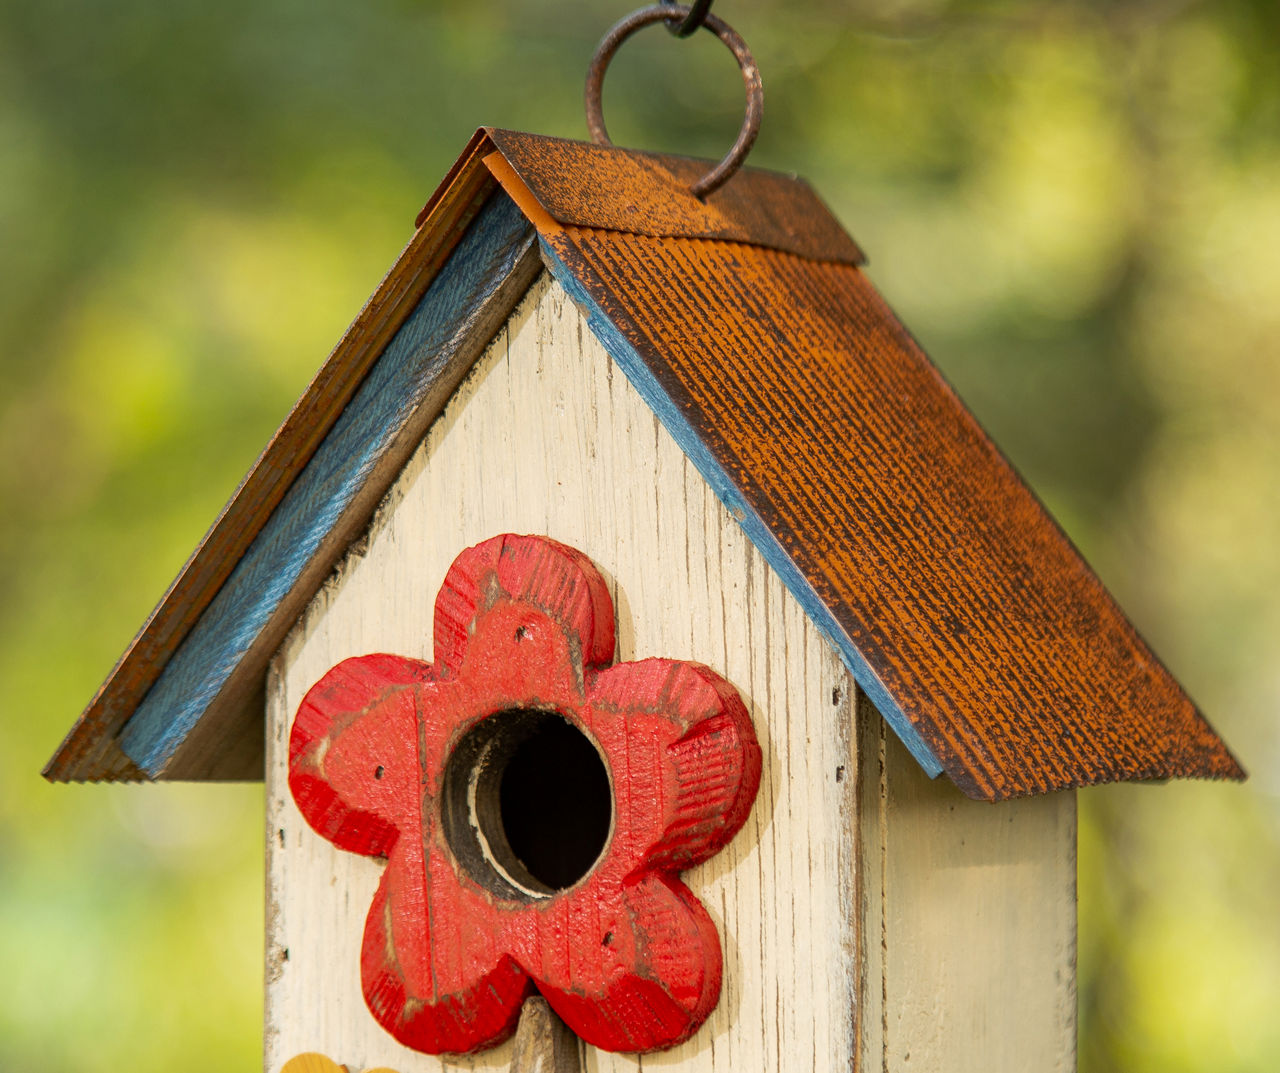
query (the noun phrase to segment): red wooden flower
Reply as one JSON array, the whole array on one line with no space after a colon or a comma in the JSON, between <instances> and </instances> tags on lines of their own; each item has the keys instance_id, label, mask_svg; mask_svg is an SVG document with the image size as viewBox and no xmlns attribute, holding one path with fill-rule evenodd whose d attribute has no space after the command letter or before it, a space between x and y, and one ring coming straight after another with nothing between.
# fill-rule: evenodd
<instances>
[{"instance_id":1,"label":"red wooden flower","mask_svg":"<svg viewBox=\"0 0 1280 1073\"><path fill-rule=\"evenodd\" d=\"M721 985L721 953L715 924L676 874L719 851L745 821L758 788L761 754L743 704L732 686L701 664L656 658L608 667L614 645L613 609L605 584L586 556L544 537L504 535L464 551L453 563L435 603L435 664L387 654L348 659L329 671L303 699L291 735L289 784L299 808L315 831L345 850L388 859L364 929L362 987L373 1016L404 1045L429 1053L475 1052L499 1042L513 1032L523 1000L536 986L570 1027L588 1042L608 1050L647 1051L687 1040L714 1008Z\"/></svg>"}]
</instances>

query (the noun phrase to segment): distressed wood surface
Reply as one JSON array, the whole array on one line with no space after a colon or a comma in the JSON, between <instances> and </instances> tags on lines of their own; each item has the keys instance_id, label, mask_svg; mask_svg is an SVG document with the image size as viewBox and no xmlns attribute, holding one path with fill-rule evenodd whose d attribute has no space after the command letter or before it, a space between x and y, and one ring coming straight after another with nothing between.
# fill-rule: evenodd
<instances>
[{"instance_id":1,"label":"distressed wood surface","mask_svg":"<svg viewBox=\"0 0 1280 1073\"><path fill-rule=\"evenodd\" d=\"M580 1048L576 1037L556 1015L542 996L533 996L524 1001L514 1039L510 1073L581 1073ZM311 1052L295 1056L284 1063L279 1073L351 1073L347 1066L338 1064L323 1054ZM364 1073L399 1073L384 1067L362 1071Z\"/></svg>"},{"instance_id":2,"label":"distressed wood surface","mask_svg":"<svg viewBox=\"0 0 1280 1073\"><path fill-rule=\"evenodd\" d=\"M319 1050L352 1067L384 1065L409 1073L447 1069L507 1070L512 1045L457 1060L418 1055L398 1045L365 1010L359 983L360 933L381 873L376 861L342 853L308 829L285 784L289 724L304 694L330 667L349 656L384 650L432 660L432 601L457 550L504 531L543 533L578 548L602 566L617 613L618 660L658 656L695 660L720 673L742 693L764 753L759 797L742 830L720 854L683 875L723 936L724 978L721 1000L700 1031L671 1051L642 1058L587 1049L583 1062L590 1073L675 1065L700 1073L853 1068L855 939L852 685L839 659L745 534L600 346L561 289L544 278L465 381L396 483L368 533L313 602L274 660L268 690L268 991L267 1070L277 1073L287 1055Z\"/></svg>"},{"instance_id":3,"label":"distressed wood surface","mask_svg":"<svg viewBox=\"0 0 1280 1073\"><path fill-rule=\"evenodd\" d=\"M1073 1073L1076 1053L1076 817L1074 791L991 804L969 800L944 779L929 781L864 697L858 707L860 844L859 891L860 1069L870 1073Z\"/></svg>"},{"instance_id":4,"label":"distressed wood surface","mask_svg":"<svg viewBox=\"0 0 1280 1073\"><path fill-rule=\"evenodd\" d=\"M540 996L532 996L524 1002L514 1040L511 1073L581 1073L580 1049L574 1035L557 1016L545 999Z\"/></svg>"},{"instance_id":5,"label":"distressed wood surface","mask_svg":"<svg viewBox=\"0 0 1280 1073\"><path fill-rule=\"evenodd\" d=\"M465 166L483 138L479 132L430 202L431 211L382 282L349 327L66 738L43 774L52 780L143 779L156 774L143 769L119 747L117 735L222 586L353 397L373 363L415 308L462 236L492 193L495 185L482 166ZM196 765L180 777L261 778L262 759L259 723L261 704L256 700L231 713L232 722L213 735L202 735L203 771Z\"/></svg>"},{"instance_id":6,"label":"distressed wood surface","mask_svg":"<svg viewBox=\"0 0 1280 1073\"><path fill-rule=\"evenodd\" d=\"M249 719L259 719L261 681L266 662L336 558L365 525L374 507L434 415L527 285L532 273L527 222L500 191L455 250L415 311L402 326L218 592L119 735L121 748L151 777L190 778L209 773L203 768L221 754L209 738L229 733L223 720Z\"/></svg>"},{"instance_id":7,"label":"distressed wood surface","mask_svg":"<svg viewBox=\"0 0 1280 1073\"><path fill-rule=\"evenodd\" d=\"M695 1033L719 998L722 972L719 935L706 911L677 875L717 853L741 827L755 798L762 758L745 709L734 688L702 664L658 658L612 665L615 615L603 578L581 552L542 536L506 534L459 552L435 600L435 663L384 654L350 657L327 672L302 700L290 734L289 785L294 801L314 831L348 852L387 859L365 926L360 970L365 1001L380 1025L406 1046L429 1053L475 1053L511 1036L525 998L535 985L580 1039L605 1050L639 1052L668 1048ZM559 784L573 784L581 773L570 754L543 755L537 763L561 763L518 807L544 826L533 842L514 850L500 798L511 763L550 720L584 746L603 783L603 824L578 869L543 869L538 848L571 839L571 813L536 811ZM580 813L593 799L584 794L566 804Z\"/></svg>"}]
</instances>

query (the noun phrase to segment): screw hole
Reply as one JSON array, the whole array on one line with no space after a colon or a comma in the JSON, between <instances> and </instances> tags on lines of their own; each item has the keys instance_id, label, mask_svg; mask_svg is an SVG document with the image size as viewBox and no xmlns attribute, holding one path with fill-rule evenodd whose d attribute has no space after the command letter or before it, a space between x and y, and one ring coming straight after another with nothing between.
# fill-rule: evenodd
<instances>
[{"instance_id":1,"label":"screw hole","mask_svg":"<svg viewBox=\"0 0 1280 1073\"><path fill-rule=\"evenodd\" d=\"M375 768L374 775L375 780L381 780L385 773L384 766L380 765Z\"/></svg>"}]
</instances>

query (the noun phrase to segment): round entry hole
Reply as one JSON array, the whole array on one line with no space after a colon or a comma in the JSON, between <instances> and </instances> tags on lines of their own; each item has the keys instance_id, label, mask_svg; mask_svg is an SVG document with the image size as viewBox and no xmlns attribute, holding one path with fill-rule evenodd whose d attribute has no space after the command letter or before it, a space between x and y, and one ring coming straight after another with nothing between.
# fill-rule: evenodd
<instances>
[{"instance_id":1,"label":"round entry hole","mask_svg":"<svg viewBox=\"0 0 1280 1073\"><path fill-rule=\"evenodd\" d=\"M459 863L478 883L500 896L521 899L548 896L574 885L592 869L608 840L614 811L607 769L595 744L578 728L555 712L520 709L497 713L474 726L456 746L446 765L442 801L444 832Z\"/></svg>"}]
</instances>

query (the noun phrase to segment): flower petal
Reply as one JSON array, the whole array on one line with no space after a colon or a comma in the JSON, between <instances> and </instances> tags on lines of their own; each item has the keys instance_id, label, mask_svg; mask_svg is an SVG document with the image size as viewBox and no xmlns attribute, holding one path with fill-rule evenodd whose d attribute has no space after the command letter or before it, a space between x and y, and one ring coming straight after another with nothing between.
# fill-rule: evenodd
<instances>
[{"instance_id":1,"label":"flower petal","mask_svg":"<svg viewBox=\"0 0 1280 1073\"><path fill-rule=\"evenodd\" d=\"M588 710L584 715L613 768L620 843L629 840L631 845L618 847L634 863L662 869L683 870L705 860L727 844L747 818L759 784L762 756L747 711L735 689L709 668L692 662L652 659L617 665L597 675L589 688Z\"/></svg>"},{"instance_id":2,"label":"flower petal","mask_svg":"<svg viewBox=\"0 0 1280 1073\"><path fill-rule=\"evenodd\" d=\"M458 672L478 615L505 598L541 610L574 636L583 667L594 667L610 660L614 646L613 610L608 590L591 561L575 549L543 537L504 534L463 551L453 562L436 599L434 629L435 659L443 674Z\"/></svg>"},{"instance_id":3,"label":"flower petal","mask_svg":"<svg viewBox=\"0 0 1280 1073\"><path fill-rule=\"evenodd\" d=\"M361 961L362 987L367 1005L377 1021L401 1043L419 1052L468 1054L497 1044L514 1032L524 998L534 989L527 974L491 941L493 937L474 914L465 922L468 940L464 948L451 935L435 935L432 922L457 931L461 922L454 904L453 920L439 921L443 890L453 887L448 878L437 873L430 891L405 880L421 868L421 853L395 857L384 874L366 920ZM440 954L453 954L451 965L440 964Z\"/></svg>"},{"instance_id":4,"label":"flower petal","mask_svg":"<svg viewBox=\"0 0 1280 1073\"><path fill-rule=\"evenodd\" d=\"M396 656L376 655L347 659L330 670L304 697L290 735L289 787L300 810L312 829L344 850L374 856L386 855L397 838L397 824L407 813L416 814L415 789L418 783L415 687L431 681L434 672L429 664Z\"/></svg>"},{"instance_id":5,"label":"flower petal","mask_svg":"<svg viewBox=\"0 0 1280 1073\"><path fill-rule=\"evenodd\" d=\"M684 885L669 875L652 874L622 890L623 911L603 937L572 937L577 944L570 952L574 962L567 979L544 980L535 976L538 987L565 1023L589 1044L611 1051L649 1051L669 1048L691 1037L718 1002L723 971L717 929L702 905Z\"/></svg>"}]
</instances>

